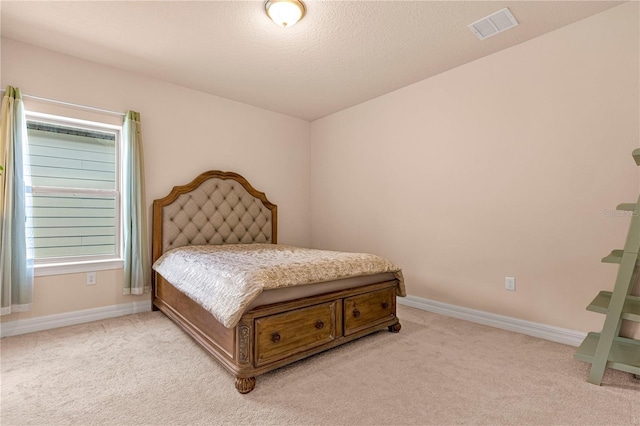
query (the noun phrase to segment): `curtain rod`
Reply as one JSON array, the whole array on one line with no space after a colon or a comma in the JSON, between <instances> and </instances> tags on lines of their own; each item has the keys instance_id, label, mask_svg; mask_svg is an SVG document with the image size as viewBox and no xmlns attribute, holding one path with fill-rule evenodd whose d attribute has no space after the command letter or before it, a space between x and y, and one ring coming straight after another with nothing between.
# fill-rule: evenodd
<instances>
[{"instance_id":1,"label":"curtain rod","mask_svg":"<svg viewBox=\"0 0 640 426\"><path fill-rule=\"evenodd\" d=\"M24 98L61 105L85 110L124 117L126 114L119 112L97 108L73 103L55 100L26 94L22 94L23 99ZM5 90L0 91L4 94Z\"/></svg>"}]
</instances>

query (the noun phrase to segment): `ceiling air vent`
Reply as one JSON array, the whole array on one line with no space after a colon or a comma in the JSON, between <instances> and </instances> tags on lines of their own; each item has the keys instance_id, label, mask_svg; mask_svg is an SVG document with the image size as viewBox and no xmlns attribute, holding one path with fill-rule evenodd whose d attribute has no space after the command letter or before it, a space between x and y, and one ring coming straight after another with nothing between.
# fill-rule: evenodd
<instances>
[{"instance_id":1,"label":"ceiling air vent","mask_svg":"<svg viewBox=\"0 0 640 426\"><path fill-rule=\"evenodd\" d=\"M473 23L468 26L475 35L481 40L485 39L499 33L518 25L518 23L509 10L505 8L484 18Z\"/></svg>"}]
</instances>

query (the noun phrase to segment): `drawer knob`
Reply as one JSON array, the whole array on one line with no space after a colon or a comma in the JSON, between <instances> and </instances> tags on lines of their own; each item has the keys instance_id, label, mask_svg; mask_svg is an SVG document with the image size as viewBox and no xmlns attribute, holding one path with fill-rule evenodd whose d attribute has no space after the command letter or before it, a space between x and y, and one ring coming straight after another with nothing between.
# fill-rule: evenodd
<instances>
[{"instance_id":1,"label":"drawer knob","mask_svg":"<svg viewBox=\"0 0 640 426\"><path fill-rule=\"evenodd\" d=\"M358 309L354 309L353 311L353 315L355 318L359 318L361 315L360 311Z\"/></svg>"},{"instance_id":2,"label":"drawer knob","mask_svg":"<svg viewBox=\"0 0 640 426\"><path fill-rule=\"evenodd\" d=\"M387 309L389 308L389 303L387 301L383 301L385 302L382 302L382 308L386 310Z\"/></svg>"},{"instance_id":3,"label":"drawer knob","mask_svg":"<svg viewBox=\"0 0 640 426\"><path fill-rule=\"evenodd\" d=\"M323 321L319 320L315 323L315 325L316 329L320 330L325 327L323 326L325 325Z\"/></svg>"},{"instance_id":4,"label":"drawer knob","mask_svg":"<svg viewBox=\"0 0 640 426\"><path fill-rule=\"evenodd\" d=\"M281 337L279 333L277 332L275 332L271 334L271 339L273 343L278 343L281 339Z\"/></svg>"}]
</instances>

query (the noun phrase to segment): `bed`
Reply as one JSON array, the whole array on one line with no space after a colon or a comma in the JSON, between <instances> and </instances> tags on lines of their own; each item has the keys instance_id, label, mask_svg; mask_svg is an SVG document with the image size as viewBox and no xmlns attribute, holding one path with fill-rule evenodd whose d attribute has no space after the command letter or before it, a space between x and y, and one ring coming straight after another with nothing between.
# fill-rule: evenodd
<instances>
[{"instance_id":1,"label":"bed","mask_svg":"<svg viewBox=\"0 0 640 426\"><path fill-rule=\"evenodd\" d=\"M191 183L176 187L165 197L153 202L153 309L161 311L179 326L235 377L235 390L244 394L254 389L256 376L380 330L400 331L401 326L396 315L396 296L405 296L402 272L386 259L367 254L353 254L305 249L277 244L277 207L240 175L232 172L208 171L195 178ZM255 262L263 262L259 256L268 256L270 266L258 265L257 269L244 271ZM218 271L216 264L230 261L235 269ZM237 299L237 286L248 289ZM310 257L320 263L306 265L306 259Z\"/></svg>"}]
</instances>

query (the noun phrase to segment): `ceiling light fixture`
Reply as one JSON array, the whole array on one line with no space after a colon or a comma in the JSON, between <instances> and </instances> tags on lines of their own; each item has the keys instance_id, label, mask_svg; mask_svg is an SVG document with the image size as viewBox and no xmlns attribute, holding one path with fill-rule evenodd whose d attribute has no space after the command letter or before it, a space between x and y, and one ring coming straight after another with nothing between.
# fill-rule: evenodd
<instances>
[{"instance_id":1,"label":"ceiling light fixture","mask_svg":"<svg viewBox=\"0 0 640 426\"><path fill-rule=\"evenodd\" d=\"M290 27L296 24L306 14L306 8L302 1L296 0L268 0L265 4L265 9L268 16L277 24L283 27Z\"/></svg>"}]
</instances>

